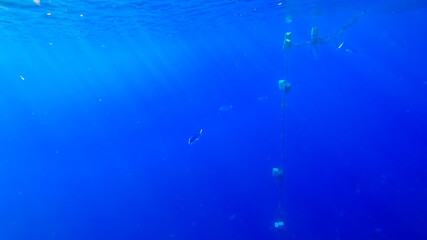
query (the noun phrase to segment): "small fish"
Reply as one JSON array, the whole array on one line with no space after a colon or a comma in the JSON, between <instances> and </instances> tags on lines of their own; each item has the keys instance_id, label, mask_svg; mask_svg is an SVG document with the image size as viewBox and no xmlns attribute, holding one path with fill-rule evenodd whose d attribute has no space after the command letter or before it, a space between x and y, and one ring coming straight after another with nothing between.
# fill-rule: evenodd
<instances>
[{"instance_id":1,"label":"small fish","mask_svg":"<svg viewBox=\"0 0 427 240\"><path fill-rule=\"evenodd\" d=\"M199 133L193 134L188 140L188 144L190 144L190 145L194 143L198 140L199 140L199 139L202 134L202 130L204 129L201 129Z\"/></svg>"},{"instance_id":2,"label":"small fish","mask_svg":"<svg viewBox=\"0 0 427 240\"><path fill-rule=\"evenodd\" d=\"M258 97L257 100L261 102L267 101L268 99L268 97L266 96L264 97Z\"/></svg>"},{"instance_id":3,"label":"small fish","mask_svg":"<svg viewBox=\"0 0 427 240\"><path fill-rule=\"evenodd\" d=\"M227 105L219 107L219 111L229 111L233 109L233 106L231 105Z\"/></svg>"}]
</instances>

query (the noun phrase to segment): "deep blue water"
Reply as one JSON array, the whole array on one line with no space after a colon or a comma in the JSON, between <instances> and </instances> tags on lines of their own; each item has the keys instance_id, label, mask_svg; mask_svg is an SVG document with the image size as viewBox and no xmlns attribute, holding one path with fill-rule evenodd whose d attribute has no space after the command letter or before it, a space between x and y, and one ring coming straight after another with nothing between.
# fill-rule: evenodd
<instances>
[{"instance_id":1,"label":"deep blue water","mask_svg":"<svg viewBox=\"0 0 427 240\"><path fill-rule=\"evenodd\" d=\"M427 130L426 7L426 1L272 1L268 0L110 1L40 1L39 5L32 1L0 0L0 240L87 239L184 239L188 240L203 239L313 239L350 240L427 239ZM286 51L282 47L286 32L292 32L294 44L310 41L310 29L318 25L320 37L328 35L358 17L339 37L338 42L319 45L317 55L310 44L303 44ZM278 87L278 81L284 78L293 85L286 98L287 107L283 112L281 105L283 93ZM284 155L283 179L272 176L272 168L280 168ZM188 138L200 130L204 132L194 144L188 145ZM284 228L274 228L276 221L284 221ZM285 113L284 130L281 124Z\"/></svg>"}]
</instances>

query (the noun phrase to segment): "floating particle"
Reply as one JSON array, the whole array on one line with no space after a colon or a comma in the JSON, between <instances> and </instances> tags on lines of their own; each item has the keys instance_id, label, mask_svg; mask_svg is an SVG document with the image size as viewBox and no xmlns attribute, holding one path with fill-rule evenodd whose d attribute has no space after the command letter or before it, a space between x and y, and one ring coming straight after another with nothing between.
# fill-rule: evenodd
<instances>
[{"instance_id":1,"label":"floating particle","mask_svg":"<svg viewBox=\"0 0 427 240\"><path fill-rule=\"evenodd\" d=\"M51 16L53 14L49 13L46 13L47 16Z\"/></svg>"},{"instance_id":2,"label":"floating particle","mask_svg":"<svg viewBox=\"0 0 427 240\"><path fill-rule=\"evenodd\" d=\"M284 226L284 222L283 221L279 221L274 223L275 228L282 228Z\"/></svg>"},{"instance_id":3,"label":"floating particle","mask_svg":"<svg viewBox=\"0 0 427 240\"><path fill-rule=\"evenodd\" d=\"M278 6L281 6L282 4L283 3L278 3Z\"/></svg>"},{"instance_id":4,"label":"floating particle","mask_svg":"<svg viewBox=\"0 0 427 240\"><path fill-rule=\"evenodd\" d=\"M34 3L38 5L40 5L40 0L33 0Z\"/></svg>"},{"instance_id":5,"label":"floating particle","mask_svg":"<svg viewBox=\"0 0 427 240\"><path fill-rule=\"evenodd\" d=\"M21 74L20 77L22 80L25 80L23 76Z\"/></svg>"}]
</instances>

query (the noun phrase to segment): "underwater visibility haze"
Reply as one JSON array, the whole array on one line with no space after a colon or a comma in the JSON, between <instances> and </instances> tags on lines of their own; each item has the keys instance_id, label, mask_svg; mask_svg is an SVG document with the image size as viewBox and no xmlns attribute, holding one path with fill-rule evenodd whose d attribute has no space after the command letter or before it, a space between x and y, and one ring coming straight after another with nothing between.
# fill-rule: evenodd
<instances>
[{"instance_id":1,"label":"underwater visibility haze","mask_svg":"<svg viewBox=\"0 0 427 240\"><path fill-rule=\"evenodd\" d=\"M360 240L427 239L427 87L426 50L427 2L419 0L361 0L287 0L191 0L185 1L155 0L75 0L0 0L0 240L137 239L215 240L278 239Z\"/></svg>"}]
</instances>

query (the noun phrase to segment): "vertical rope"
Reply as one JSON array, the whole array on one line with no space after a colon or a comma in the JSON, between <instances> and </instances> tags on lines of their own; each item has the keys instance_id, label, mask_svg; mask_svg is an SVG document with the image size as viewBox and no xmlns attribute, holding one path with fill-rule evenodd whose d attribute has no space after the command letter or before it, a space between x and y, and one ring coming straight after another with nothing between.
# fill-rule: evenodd
<instances>
[{"instance_id":1,"label":"vertical rope","mask_svg":"<svg viewBox=\"0 0 427 240\"><path fill-rule=\"evenodd\" d=\"M284 138L285 132L285 119L286 99L286 88L283 92L282 107L282 128L281 141L282 139L281 150L282 154L281 159L281 167L282 171L284 171L285 159L285 136ZM288 79L288 66L289 52L287 49L285 57L285 79L283 80L287 81Z\"/></svg>"},{"instance_id":2,"label":"vertical rope","mask_svg":"<svg viewBox=\"0 0 427 240\"><path fill-rule=\"evenodd\" d=\"M282 176L279 179L279 196L280 200L279 205L279 213L281 218L283 219L284 217L284 212L283 208L284 204L284 189L285 159L285 117L286 101L286 97L287 93L286 90L283 90L282 107L282 111L281 142L281 166L280 168L282 172ZM287 81L288 77L288 64L289 52L287 49L285 59L285 79L283 80Z\"/></svg>"},{"instance_id":3,"label":"vertical rope","mask_svg":"<svg viewBox=\"0 0 427 240\"><path fill-rule=\"evenodd\" d=\"M280 230L279 237L281 239L285 237L283 229L285 225L284 224L285 215L284 206L284 178L285 170L284 172L285 164L285 120L286 98L287 94L289 91L291 86L289 82L287 82L288 76L289 55L289 51L292 46L292 36L290 32L287 32L283 48L286 50L285 57L285 68L284 79L279 81L279 87L283 92L283 96L281 105L282 109L281 144L281 154L280 169L273 169L273 175L277 177L279 181L279 188L278 192L279 194L278 217L278 221L275 222L275 227Z\"/></svg>"}]
</instances>

